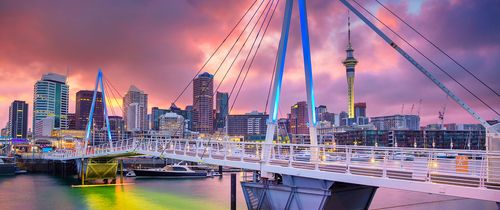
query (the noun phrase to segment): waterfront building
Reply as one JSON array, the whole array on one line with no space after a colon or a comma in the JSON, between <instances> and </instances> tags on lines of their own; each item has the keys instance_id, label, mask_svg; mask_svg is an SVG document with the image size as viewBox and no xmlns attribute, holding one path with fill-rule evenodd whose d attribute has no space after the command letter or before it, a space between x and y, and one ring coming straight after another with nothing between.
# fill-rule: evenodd
<instances>
[{"instance_id":1,"label":"waterfront building","mask_svg":"<svg viewBox=\"0 0 500 210\"><path fill-rule=\"evenodd\" d=\"M185 107L186 115L187 126L187 130L188 130L192 131L193 129L193 106L191 105L189 105Z\"/></svg>"},{"instance_id":2,"label":"waterfront building","mask_svg":"<svg viewBox=\"0 0 500 210\"><path fill-rule=\"evenodd\" d=\"M267 126L266 121L269 117L267 114L261 113L255 111L241 115L227 115L227 132L229 136L244 136L248 140L262 140L265 138Z\"/></svg>"},{"instance_id":3,"label":"waterfront building","mask_svg":"<svg viewBox=\"0 0 500 210\"><path fill-rule=\"evenodd\" d=\"M308 115L307 104L305 101L301 101L294 104L291 108L291 110L289 118L290 124L290 133L293 134L309 134L308 121Z\"/></svg>"},{"instance_id":4,"label":"waterfront building","mask_svg":"<svg viewBox=\"0 0 500 210\"><path fill-rule=\"evenodd\" d=\"M127 131L134 131L132 132L142 131L141 127L141 121L142 117L141 112L141 106L138 104L140 103L132 103L128 105L126 122L125 125Z\"/></svg>"},{"instance_id":5,"label":"waterfront building","mask_svg":"<svg viewBox=\"0 0 500 210\"><path fill-rule=\"evenodd\" d=\"M178 138L182 138L184 133L185 124L185 120L183 116L172 112L169 112L164 114L159 117L159 130L162 131L167 132L170 136Z\"/></svg>"},{"instance_id":6,"label":"waterfront building","mask_svg":"<svg viewBox=\"0 0 500 210\"><path fill-rule=\"evenodd\" d=\"M81 90L76 93L76 104L75 108L76 126L76 130L86 130L88 122L91 109L94 92L93 90ZM102 93L97 91L96 98L96 102L94 108L93 118L92 123L93 129L101 129L105 127L104 118L102 98Z\"/></svg>"},{"instance_id":7,"label":"waterfront building","mask_svg":"<svg viewBox=\"0 0 500 210\"><path fill-rule=\"evenodd\" d=\"M126 134L125 129L125 123L122 117L120 116L108 116L112 138L113 140L117 140L120 139Z\"/></svg>"},{"instance_id":8,"label":"waterfront building","mask_svg":"<svg viewBox=\"0 0 500 210\"><path fill-rule=\"evenodd\" d=\"M150 118L151 124L151 130L155 130L158 131L159 129L159 117L164 114L168 112L168 110L166 109L161 109L157 107L153 107L151 111L151 120Z\"/></svg>"},{"instance_id":9,"label":"waterfront building","mask_svg":"<svg viewBox=\"0 0 500 210\"><path fill-rule=\"evenodd\" d=\"M335 116L337 116L333 113L328 112L327 108L325 105L321 105L316 108L317 118L319 122L322 121L327 121L331 123L331 124L335 124Z\"/></svg>"},{"instance_id":10,"label":"waterfront building","mask_svg":"<svg viewBox=\"0 0 500 210\"><path fill-rule=\"evenodd\" d=\"M417 115L389 115L391 116L386 116L372 117L371 119L371 123L379 130L419 130L420 128L420 117Z\"/></svg>"},{"instance_id":11,"label":"waterfront building","mask_svg":"<svg viewBox=\"0 0 500 210\"><path fill-rule=\"evenodd\" d=\"M346 126L348 123L348 118L349 120L347 112L343 111L342 110L339 114L339 125L342 126Z\"/></svg>"},{"instance_id":12,"label":"waterfront building","mask_svg":"<svg viewBox=\"0 0 500 210\"><path fill-rule=\"evenodd\" d=\"M183 110L175 105L176 104L172 104L169 109L168 112L172 112L182 116L185 118L183 119L186 119L188 114L186 110Z\"/></svg>"},{"instance_id":13,"label":"waterfront building","mask_svg":"<svg viewBox=\"0 0 500 210\"><path fill-rule=\"evenodd\" d=\"M355 129L334 133L334 140L337 145L379 146L394 147L436 148L443 149L460 149L483 150L485 149L485 131L457 131L435 130L363 130Z\"/></svg>"},{"instance_id":14,"label":"waterfront building","mask_svg":"<svg viewBox=\"0 0 500 210\"><path fill-rule=\"evenodd\" d=\"M68 130L77 130L76 123L76 114L74 113L69 113L67 114Z\"/></svg>"},{"instance_id":15,"label":"waterfront building","mask_svg":"<svg viewBox=\"0 0 500 210\"><path fill-rule=\"evenodd\" d=\"M123 98L123 107L124 111L123 116L125 122L126 122L125 126L127 131L137 131L142 130L144 131L149 129L147 116L148 100L148 94L136 87L137 86L132 85L126 94ZM129 110L131 110L135 113L129 114ZM135 118L129 120L129 116ZM133 105L134 103L133 107L129 107Z\"/></svg>"},{"instance_id":16,"label":"waterfront building","mask_svg":"<svg viewBox=\"0 0 500 210\"><path fill-rule=\"evenodd\" d=\"M67 78L66 76L53 73L49 73L43 75L41 79L35 83L34 88L33 111L33 130L39 130L36 122L44 119L48 117L54 117L54 122L53 127L56 129L68 129L67 116L68 111L69 91L69 87L66 83Z\"/></svg>"},{"instance_id":17,"label":"waterfront building","mask_svg":"<svg viewBox=\"0 0 500 210\"><path fill-rule=\"evenodd\" d=\"M226 119L226 115L227 116L229 111L228 109L229 97L228 93L222 92L217 92L216 95L216 105L215 124L215 128L219 131L224 131Z\"/></svg>"},{"instance_id":18,"label":"waterfront building","mask_svg":"<svg viewBox=\"0 0 500 210\"><path fill-rule=\"evenodd\" d=\"M448 124L444 124L444 128L447 130L452 131L485 131L485 127L480 124L464 124L454 123L450 123Z\"/></svg>"},{"instance_id":19,"label":"waterfront building","mask_svg":"<svg viewBox=\"0 0 500 210\"><path fill-rule=\"evenodd\" d=\"M54 128L55 121L55 117L53 116L49 116L39 120L37 120L34 127L36 128L33 131L34 136L38 138L43 137L50 137Z\"/></svg>"},{"instance_id":20,"label":"waterfront building","mask_svg":"<svg viewBox=\"0 0 500 210\"><path fill-rule=\"evenodd\" d=\"M11 103L9 110L8 132L9 137L16 138L27 138L27 134L28 114L28 104L24 101L20 101L16 100Z\"/></svg>"},{"instance_id":21,"label":"waterfront building","mask_svg":"<svg viewBox=\"0 0 500 210\"><path fill-rule=\"evenodd\" d=\"M214 125L213 117L213 75L209 74L208 72L204 72L196 77L193 81L193 130L202 134L209 134L213 133L213 123Z\"/></svg>"},{"instance_id":22,"label":"waterfront building","mask_svg":"<svg viewBox=\"0 0 500 210\"><path fill-rule=\"evenodd\" d=\"M366 114L366 110L367 106L365 102L354 103L354 122L352 122L357 124L355 125L364 125L368 124L369 121L367 116Z\"/></svg>"}]
</instances>

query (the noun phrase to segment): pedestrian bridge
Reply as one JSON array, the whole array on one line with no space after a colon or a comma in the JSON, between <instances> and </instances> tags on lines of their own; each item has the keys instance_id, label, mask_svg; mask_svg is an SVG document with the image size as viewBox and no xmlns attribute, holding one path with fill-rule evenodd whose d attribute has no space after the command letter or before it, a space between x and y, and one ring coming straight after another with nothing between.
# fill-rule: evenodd
<instances>
[{"instance_id":1,"label":"pedestrian bridge","mask_svg":"<svg viewBox=\"0 0 500 210\"><path fill-rule=\"evenodd\" d=\"M59 150L42 155L42 159L62 160L122 157L126 156L143 155L234 167L250 170L339 182L398 189L486 200L500 202L500 152L417 148L400 148L336 145L323 145L313 146L306 144L268 144L257 142L236 142L211 139L177 139L133 138L114 142L112 145L104 144L90 147L86 150Z\"/></svg>"}]
</instances>

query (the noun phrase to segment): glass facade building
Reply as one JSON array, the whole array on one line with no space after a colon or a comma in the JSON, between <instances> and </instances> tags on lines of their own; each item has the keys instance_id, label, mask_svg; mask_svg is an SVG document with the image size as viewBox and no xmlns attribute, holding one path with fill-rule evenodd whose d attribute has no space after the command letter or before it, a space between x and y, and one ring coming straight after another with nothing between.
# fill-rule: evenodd
<instances>
[{"instance_id":1,"label":"glass facade building","mask_svg":"<svg viewBox=\"0 0 500 210\"><path fill-rule=\"evenodd\" d=\"M44 119L48 117L54 117L54 124L53 129L59 129L64 130L68 129L68 121L67 116L68 112L69 92L69 87L66 83L66 76L53 73L49 73L43 75L41 79L35 83L34 87L33 112L33 130L36 130L36 122Z\"/></svg>"}]
</instances>

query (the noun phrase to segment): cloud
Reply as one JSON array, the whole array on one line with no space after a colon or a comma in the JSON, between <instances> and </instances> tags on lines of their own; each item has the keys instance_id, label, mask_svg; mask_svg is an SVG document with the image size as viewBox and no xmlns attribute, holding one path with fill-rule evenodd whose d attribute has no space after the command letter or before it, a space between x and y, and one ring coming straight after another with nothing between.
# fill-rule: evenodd
<instances>
[{"instance_id":1,"label":"cloud","mask_svg":"<svg viewBox=\"0 0 500 210\"><path fill-rule=\"evenodd\" d=\"M0 121L0 125L6 122L8 106L15 99L26 100L32 107L33 85L43 73L51 71L65 74L69 67L70 100L70 111L74 109L74 94L81 89L92 89L98 67L103 68L105 76L123 95L130 85L134 84L149 94L150 106L168 107L253 1L204 1L200 0L178 1L57 1L0 1L0 84ZM449 107L446 121L476 122L446 97L440 90L351 13L352 17L352 39L356 57L359 61L356 71L356 101L366 101L368 105L368 115L373 116L400 113L402 103L409 107L422 99L421 112L424 124L437 122L437 112L445 102ZM500 52L500 29L492 26L500 25L500 5L495 1L422 1L418 10L403 2L395 1L383 1L388 6L496 89L500 91L498 71ZM344 58L347 39L346 16L348 11L338 1L308 1L308 9L314 77L317 104L326 104L330 111L337 112L346 109L346 92L345 69L341 63ZM284 4L281 0L275 15L236 104L233 112L240 113L256 110L263 111L271 77L281 26ZM297 5L295 5L290 34L280 111L285 115L296 101L305 100L305 89ZM359 1L401 33L407 35L409 40L446 68L464 84L468 84L484 98L499 109L499 99L490 93L401 24L372 2ZM413 51L407 50L488 119L498 117L489 112ZM242 29L241 24L205 70L213 73L230 45ZM242 58L237 61L220 90L229 92L243 62ZM191 104L191 86L178 103L179 107ZM216 77L216 82L221 80L225 68Z\"/></svg>"}]
</instances>

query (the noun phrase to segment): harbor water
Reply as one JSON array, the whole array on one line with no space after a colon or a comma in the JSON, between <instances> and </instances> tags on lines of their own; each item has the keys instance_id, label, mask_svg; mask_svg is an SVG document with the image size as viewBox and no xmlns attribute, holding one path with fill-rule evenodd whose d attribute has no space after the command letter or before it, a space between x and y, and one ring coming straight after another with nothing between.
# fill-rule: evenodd
<instances>
[{"instance_id":1,"label":"harbor water","mask_svg":"<svg viewBox=\"0 0 500 210\"><path fill-rule=\"evenodd\" d=\"M48 210L53 209L93 209L97 210L120 209L143 209L147 210L162 209L172 210L183 209L195 209L214 210L230 208L230 177L228 173L221 177L194 179L146 179L126 178L125 182L134 184L122 186L90 187L86 188L72 188L70 184L77 184L78 180L69 178L65 179L45 174L25 174L9 177L0 177L0 209L12 210L17 209L27 210L36 209ZM370 209L419 209L432 210L455 209L498 209L497 204L492 202L437 195L381 188L376 193ZM237 209L246 209L245 201L239 184L237 190Z\"/></svg>"}]
</instances>

